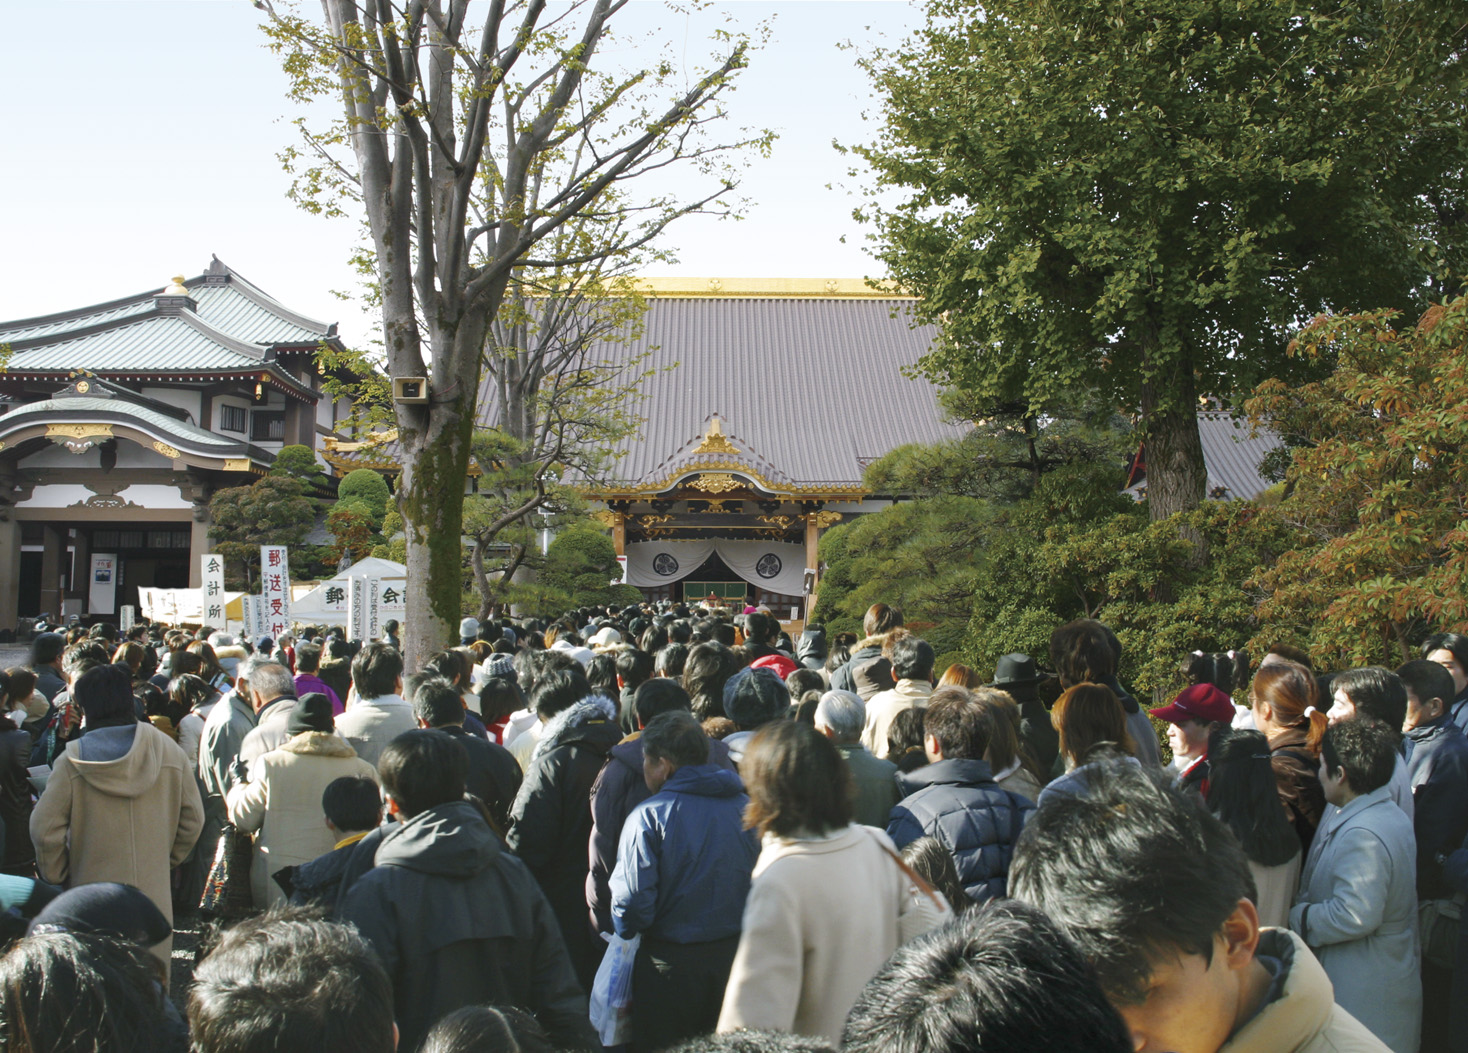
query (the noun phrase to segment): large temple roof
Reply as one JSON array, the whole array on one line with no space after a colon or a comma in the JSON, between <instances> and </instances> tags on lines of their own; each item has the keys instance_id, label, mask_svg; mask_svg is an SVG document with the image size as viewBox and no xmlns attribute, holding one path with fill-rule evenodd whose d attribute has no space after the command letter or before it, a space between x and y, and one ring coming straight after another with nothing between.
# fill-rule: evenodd
<instances>
[{"instance_id":1,"label":"large temple roof","mask_svg":"<svg viewBox=\"0 0 1468 1053\"><path fill-rule=\"evenodd\" d=\"M203 373L236 375L263 370L276 385L298 397L315 398L308 388L272 365L279 352L313 348L324 340L336 340L336 327L298 315L214 258L205 273L167 286L109 302L38 317L0 323L0 344L11 348L6 372L18 378L63 374L84 370L107 376Z\"/></svg>"}]
</instances>

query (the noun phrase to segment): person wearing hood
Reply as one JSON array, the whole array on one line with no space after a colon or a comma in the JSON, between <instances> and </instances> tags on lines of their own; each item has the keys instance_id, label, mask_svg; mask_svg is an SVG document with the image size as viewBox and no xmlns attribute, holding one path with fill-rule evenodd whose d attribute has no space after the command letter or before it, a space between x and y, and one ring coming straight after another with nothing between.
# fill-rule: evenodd
<instances>
[{"instance_id":1,"label":"person wearing hood","mask_svg":"<svg viewBox=\"0 0 1468 1053\"><path fill-rule=\"evenodd\" d=\"M850 691L858 694L867 704L878 691L890 686L892 680L890 663L883 655L883 646L886 637L892 630L903 626L903 614L883 602L872 605L865 614L863 622L864 639L858 642L849 660L832 674L830 683L831 689ZM863 674L859 684L857 677L859 672Z\"/></svg>"},{"instance_id":2,"label":"person wearing hood","mask_svg":"<svg viewBox=\"0 0 1468 1053\"><path fill-rule=\"evenodd\" d=\"M516 1005L535 1015L558 1049L585 1050L600 1048L588 1021L586 999L578 983L552 910L525 863L504 850L476 806L464 799L466 763L464 751L441 731L416 729L394 738L378 760L388 808L400 822L379 841L374 867L350 887L341 913L378 952L391 978L401 1050L416 1050L435 1021L462 1007L477 1004Z\"/></svg>"},{"instance_id":3,"label":"person wearing hood","mask_svg":"<svg viewBox=\"0 0 1468 1053\"><path fill-rule=\"evenodd\" d=\"M592 786L591 801L593 826L590 841L590 868L586 883L586 896L593 926L600 932L614 933L611 911L610 876L617 863L618 844L627 818L636 807L652 795L644 776L644 746L640 730L661 714L676 711L691 712L691 702L687 693L675 680L655 678L637 688L632 704L638 731L614 747ZM722 740L710 739L708 763L723 770L736 771L728 746Z\"/></svg>"},{"instance_id":4,"label":"person wearing hood","mask_svg":"<svg viewBox=\"0 0 1468 1053\"><path fill-rule=\"evenodd\" d=\"M544 671L530 691L530 704L543 725L512 808L506 844L531 870L554 910L579 980L589 989L599 958L599 940L594 940L586 915L585 884L589 869L588 848L592 825L590 802L592 786L609 752L622 738L615 701L592 693L580 665Z\"/></svg>"},{"instance_id":5,"label":"person wearing hood","mask_svg":"<svg viewBox=\"0 0 1468 1053\"><path fill-rule=\"evenodd\" d=\"M824 626L819 623L809 623L802 632L795 646L795 658L806 668L824 673L823 666L830 651Z\"/></svg>"},{"instance_id":6,"label":"person wearing hood","mask_svg":"<svg viewBox=\"0 0 1468 1053\"><path fill-rule=\"evenodd\" d=\"M134 886L144 893L172 924L171 868L183 862L198 838L203 824L203 805L191 766L179 746L156 728L136 720L129 676L125 666L102 666L78 677L73 692L86 717L86 735L69 743L57 762L31 817L30 828L37 855L37 871L44 881L69 887L100 881L113 881ZM171 940L163 940L151 949L167 969L171 959Z\"/></svg>"},{"instance_id":7,"label":"person wearing hood","mask_svg":"<svg viewBox=\"0 0 1468 1053\"><path fill-rule=\"evenodd\" d=\"M261 755L250 767L247 781L236 783L226 799L229 820L240 830L255 836L251 874L252 898L256 907L264 910L285 900L285 893L270 876L284 868L307 863L333 848L337 839L322 820L320 801L326 787L340 777L375 778L376 772L334 730L331 701L322 693L304 695L291 710L287 722L288 738L279 746Z\"/></svg>"},{"instance_id":8,"label":"person wearing hood","mask_svg":"<svg viewBox=\"0 0 1468 1053\"><path fill-rule=\"evenodd\" d=\"M743 814L749 799L737 774L710 763L710 739L689 711L679 710L656 715L643 729L644 777L651 796L631 812L621 834L616 867L611 876L611 915L619 937L642 936L632 972L633 1049L655 1051L714 1030L738 943L743 912L760 846L754 832L744 828Z\"/></svg>"}]
</instances>

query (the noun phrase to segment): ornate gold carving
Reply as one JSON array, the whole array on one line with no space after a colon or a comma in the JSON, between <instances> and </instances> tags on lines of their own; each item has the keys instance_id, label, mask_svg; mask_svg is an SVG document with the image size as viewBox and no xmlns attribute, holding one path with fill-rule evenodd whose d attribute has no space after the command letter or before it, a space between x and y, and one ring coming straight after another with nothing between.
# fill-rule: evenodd
<instances>
[{"instance_id":1,"label":"ornate gold carving","mask_svg":"<svg viewBox=\"0 0 1468 1053\"><path fill-rule=\"evenodd\" d=\"M613 529L625 523L626 517L623 513L608 509L603 509L592 513L592 517L600 522L605 526Z\"/></svg>"},{"instance_id":2,"label":"ornate gold carving","mask_svg":"<svg viewBox=\"0 0 1468 1053\"><path fill-rule=\"evenodd\" d=\"M671 514L665 515L649 515L638 516L637 521L643 528L647 528L671 521L675 517Z\"/></svg>"},{"instance_id":3,"label":"ornate gold carving","mask_svg":"<svg viewBox=\"0 0 1468 1053\"><path fill-rule=\"evenodd\" d=\"M75 388L76 392L80 394L85 394L90 390L90 386L89 382L84 380L76 383Z\"/></svg>"},{"instance_id":4,"label":"ornate gold carving","mask_svg":"<svg viewBox=\"0 0 1468 1053\"><path fill-rule=\"evenodd\" d=\"M249 471L252 467L249 458L226 458L223 467L225 471Z\"/></svg>"},{"instance_id":5,"label":"ornate gold carving","mask_svg":"<svg viewBox=\"0 0 1468 1053\"><path fill-rule=\"evenodd\" d=\"M713 499L708 502L707 513L720 513L727 514L734 511L728 507L729 502L722 499Z\"/></svg>"},{"instance_id":6,"label":"ornate gold carving","mask_svg":"<svg viewBox=\"0 0 1468 1053\"><path fill-rule=\"evenodd\" d=\"M66 424L48 423L46 426L45 437L54 441L68 439L79 440L89 438L95 439L113 437L113 425L109 423Z\"/></svg>"},{"instance_id":7,"label":"ornate gold carving","mask_svg":"<svg viewBox=\"0 0 1468 1053\"><path fill-rule=\"evenodd\" d=\"M743 484L731 475L724 473L705 473L700 475L688 484L696 489L712 493L724 493L741 488Z\"/></svg>"},{"instance_id":8,"label":"ornate gold carving","mask_svg":"<svg viewBox=\"0 0 1468 1053\"><path fill-rule=\"evenodd\" d=\"M719 417L715 414L712 418L707 432L700 444L694 449L693 454L718 454L739 455L741 451L723 434Z\"/></svg>"},{"instance_id":9,"label":"ornate gold carving","mask_svg":"<svg viewBox=\"0 0 1468 1053\"><path fill-rule=\"evenodd\" d=\"M794 517L782 515L763 515L756 517L756 521L770 524L783 530L787 529L796 521Z\"/></svg>"},{"instance_id":10,"label":"ornate gold carving","mask_svg":"<svg viewBox=\"0 0 1468 1053\"><path fill-rule=\"evenodd\" d=\"M179 459L181 455L179 450L161 441L154 441L152 447L160 454L170 459L174 460Z\"/></svg>"},{"instance_id":11,"label":"ornate gold carving","mask_svg":"<svg viewBox=\"0 0 1468 1053\"><path fill-rule=\"evenodd\" d=\"M833 510L825 510L810 513L801 517L809 522L818 529L824 529L839 523L843 517L841 513Z\"/></svg>"}]
</instances>

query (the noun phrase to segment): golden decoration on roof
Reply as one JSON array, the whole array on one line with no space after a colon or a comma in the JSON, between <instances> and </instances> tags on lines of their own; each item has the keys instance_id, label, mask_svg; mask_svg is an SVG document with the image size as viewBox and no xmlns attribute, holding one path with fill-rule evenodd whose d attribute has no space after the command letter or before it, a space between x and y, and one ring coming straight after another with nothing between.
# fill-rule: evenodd
<instances>
[{"instance_id":1,"label":"golden decoration on roof","mask_svg":"<svg viewBox=\"0 0 1468 1053\"><path fill-rule=\"evenodd\" d=\"M82 439L91 437L100 438L113 438L113 427L110 423L62 424L49 422L46 426L45 437L53 440L60 438Z\"/></svg>"},{"instance_id":2,"label":"golden decoration on roof","mask_svg":"<svg viewBox=\"0 0 1468 1053\"><path fill-rule=\"evenodd\" d=\"M721 419L715 414L711 420L707 432L700 443L692 453L696 454L719 454L738 455L741 451L722 433Z\"/></svg>"},{"instance_id":3,"label":"golden decoration on roof","mask_svg":"<svg viewBox=\"0 0 1468 1053\"><path fill-rule=\"evenodd\" d=\"M160 454L170 459L178 459L181 455L179 450L172 446L161 441L156 441L152 443L153 449Z\"/></svg>"},{"instance_id":4,"label":"golden decoration on roof","mask_svg":"<svg viewBox=\"0 0 1468 1053\"><path fill-rule=\"evenodd\" d=\"M648 515L637 516L637 521L642 527L647 528L671 521L675 517L672 515Z\"/></svg>"},{"instance_id":5,"label":"golden decoration on roof","mask_svg":"<svg viewBox=\"0 0 1468 1053\"><path fill-rule=\"evenodd\" d=\"M763 515L756 517L757 522L767 523L782 529L787 529L796 521L794 517L782 515Z\"/></svg>"},{"instance_id":6,"label":"golden decoration on roof","mask_svg":"<svg viewBox=\"0 0 1468 1053\"><path fill-rule=\"evenodd\" d=\"M832 510L825 510L806 514L803 518L819 529L824 529L835 525L843 519L842 513Z\"/></svg>"},{"instance_id":7,"label":"golden decoration on roof","mask_svg":"<svg viewBox=\"0 0 1468 1053\"><path fill-rule=\"evenodd\" d=\"M744 484L728 473L703 473L689 483L692 488L711 493L724 493L741 488Z\"/></svg>"}]
</instances>

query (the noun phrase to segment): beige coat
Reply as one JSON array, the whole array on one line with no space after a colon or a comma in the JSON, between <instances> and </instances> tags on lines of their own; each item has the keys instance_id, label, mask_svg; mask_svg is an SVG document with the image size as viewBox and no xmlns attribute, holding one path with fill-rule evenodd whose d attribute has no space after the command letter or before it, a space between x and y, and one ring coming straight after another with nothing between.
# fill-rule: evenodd
<instances>
[{"instance_id":1,"label":"beige coat","mask_svg":"<svg viewBox=\"0 0 1468 1053\"><path fill-rule=\"evenodd\" d=\"M30 832L36 848L38 871L43 880L69 887L105 881L135 885L172 921L170 870L185 859L198 838L203 822L202 803L192 766L176 743L150 724L138 723L129 752L112 761L81 761L79 753L85 738L67 743L30 818ZM172 940L152 949L168 966Z\"/></svg>"},{"instance_id":2,"label":"beige coat","mask_svg":"<svg viewBox=\"0 0 1468 1053\"><path fill-rule=\"evenodd\" d=\"M333 849L338 838L325 824L321 801L326 787L337 778L353 776L376 780L375 767L358 757L352 747L335 734L305 731L259 757L251 766L249 781L235 785L227 797L228 818L241 830L256 834L251 876L252 895L256 906L264 909L283 901L286 896L270 876L283 868L308 862Z\"/></svg>"},{"instance_id":3,"label":"beige coat","mask_svg":"<svg viewBox=\"0 0 1468 1053\"><path fill-rule=\"evenodd\" d=\"M1389 1053L1388 1048L1351 1015L1335 1004L1332 986L1321 965L1298 936L1286 930L1266 929L1261 933L1258 954L1281 959L1287 974L1280 997L1267 1005L1227 1041L1218 1053Z\"/></svg>"},{"instance_id":4,"label":"beige coat","mask_svg":"<svg viewBox=\"0 0 1468 1053\"><path fill-rule=\"evenodd\" d=\"M838 1047L846 1015L866 984L897 947L897 917L907 880L882 846L894 847L883 832L854 824L825 839L801 840L767 837L753 872L753 882L743 917L743 929L716 1030L769 1029L820 1037Z\"/></svg>"},{"instance_id":5,"label":"beige coat","mask_svg":"<svg viewBox=\"0 0 1468 1053\"><path fill-rule=\"evenodd\" d=\"M418 725L412 706L396 694L366 700L358 698L348 701L346 711L336 719L336 732L354 748L358 756L376 766L382 752L391 741L403 732L416 729Z\"/></svg>"},{"instance_id":6,"label":"beige coat","mask_svg":"<svg viewBox=\"0 0 1468 1053\"><path fill-rule=\"evenodd\" d=\"M1031 772L1025 768L1017 758L1006 770L995 775L995 781L1001 788L1024 797L1032 802L1036 802L1043 787Z\"/></svg>"},{"instance_id":7,"label":"beige coat","mask_svg":"<svg viewBox=\"0 0 1468 1053\"><path fill-rule=\"evenodd\" d=\"M898 681L893 689L877 693L866 705L866 723L861 736L861 744L876 757L888 759L888 733L892 722L900 711L916 706L924 707L933 690L932 683L904 679Z\"/></svg>"}]
</instances>

